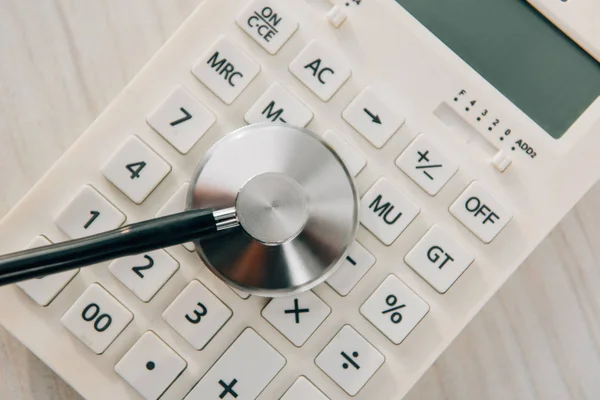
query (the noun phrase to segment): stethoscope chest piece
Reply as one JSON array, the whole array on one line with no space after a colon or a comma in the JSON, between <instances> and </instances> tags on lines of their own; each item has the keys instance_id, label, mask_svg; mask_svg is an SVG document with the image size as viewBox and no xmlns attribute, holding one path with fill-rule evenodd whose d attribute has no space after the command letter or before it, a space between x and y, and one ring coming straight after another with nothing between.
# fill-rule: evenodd
<instances>
[{"instance_id":1,"label":"stethoscope chest piece","mask_svg":"<svg viewBox=\"0 0 600 400\"><path fill-rule=\"evenodd\" d=\"M213 273L232 286L252 294L273 297L297 293L308 290L328 278L346 255L349 247L354 239L358 223L358 198L352 179L339 157L318 137L306 130L282 124L260 124L245 127L226 136L211 148L199 166L191 182L187 200L187 208L235 209L241 229L231 230L223 237L215 236L195 241L196 251Z\"/></svg>"}]
</instances>

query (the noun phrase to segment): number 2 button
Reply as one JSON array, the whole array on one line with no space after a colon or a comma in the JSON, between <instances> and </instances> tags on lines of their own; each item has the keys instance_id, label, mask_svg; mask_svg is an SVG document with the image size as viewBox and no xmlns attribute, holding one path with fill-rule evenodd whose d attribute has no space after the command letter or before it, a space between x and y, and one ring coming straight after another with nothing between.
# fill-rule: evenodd
<instances>
[{"instance_id":1,"label":"number 2 button","mask_svg":"<svg viewBox=\"0 0 600 400\"><path fill-rule=\"evenodd\" d=\"M103 288L97 284L92 284L63 316L61 319L62 324L81 341L97 354L102 354L115 339L133 319L133 314Z\"/></svg>"},{"instance_id":2,"label":"number 2 button","mask_svg":"<svg viewBox=\"0 0 600 400\"><path fill-rule=\"evenodd\" d=\"M137 137L133 136L128 139L123 145L102 168L103 175L135 203L140 205L161 181L167 176L171 169L170 165L166 163L163 159Z\"/></svg>"},{"instance_id":3,"label":"number 2 button","mask_svg":"<svg viewBox=\"0 0 600 400\"><path fill-rule=\"evenodd\" d=\"M179 266L178 262L162 250L157 250L149 253L125 257L113 261L109 266L110 272L118 279L140 299L145 302L149 302L152 298L175 272Z\"/></svg>"},{"instance_id":4,"label":"number 2 button","mask_svg":"<svg viewBox=\"0 0 600 400\"><path fill-rule=\"evenodd\" d=\"M193 280L164 312L162 316L165 321L197 350L202 350L212 338L230 318L232 314L231 310L226 306L213 294L197 280Z\"/></svg>"}]
</instances>

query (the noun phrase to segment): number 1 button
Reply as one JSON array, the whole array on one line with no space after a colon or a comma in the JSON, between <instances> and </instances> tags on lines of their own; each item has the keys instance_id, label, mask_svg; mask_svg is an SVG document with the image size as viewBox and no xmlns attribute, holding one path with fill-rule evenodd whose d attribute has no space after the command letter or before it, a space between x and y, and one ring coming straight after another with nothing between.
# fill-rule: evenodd
<instances>
[{"instance_id":1,"label":"number 1 button","mask_svg":"<svg viewBox=\"0 0 600 400\"><path fill-rule=\"evenodd\" d=\"M212 338L230 318L232 314L231 310L226 306L213 294L198 281L194 279L164 312L162 316L166 322L197 350L203 349Z\"/></svg>"},{"instance_id":2,"label":"number 1 button","mask_svg":"<svg viewBox=\"0 0 600 400\"><path fill-rule=\"evenodd\" d=\"M212 125L216 119L213 113L198 101L182 87L177 87L167 98L147 119L148 124L166 140L178 151L183 154L187 154L190 150L201 137Z\"/></svg>"},{"instance_id":3,"label":"number 1 button","mask_svg":"<svg viewBox=\"0 0 600 400\"><path fill-rule=\"evenodd\" d=\"M102 354L108 347L133 319L133 314L103 288L97 284L92 284L79 298L71 308L65 313L61 319L62 324L81 341L97 354Z\"/></svg>"},{"instance_id":4,"label":"number 1 button","mask_svg":"<svg viewBox=\"0 0 600 400\"><path fill-rule=\"evenodd\" d=\"M133 136L128 139L124 144L102 168L103 175L134 202L140 205L154 189L166 176L170 172L171 168L163 159L137 137Z\"/></svg>"}]
</instances>

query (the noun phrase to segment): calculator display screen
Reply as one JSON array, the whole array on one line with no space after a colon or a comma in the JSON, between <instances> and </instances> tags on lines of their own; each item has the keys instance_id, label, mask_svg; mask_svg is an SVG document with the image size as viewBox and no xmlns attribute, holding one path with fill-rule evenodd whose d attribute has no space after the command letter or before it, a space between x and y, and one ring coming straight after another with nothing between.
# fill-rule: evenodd
<instances>
[{"instance_id":1,"label":"calculator display screen","mask_svg":"<svg viewBox=\"0 0 600 400\"><path fill-rule=\"evenodd\" d=\"M600 94L600 64L524 0L395 0L489 82L493 85L540 126L555 138L560 138L575 121Z\"/></svg>"}]
</instances>

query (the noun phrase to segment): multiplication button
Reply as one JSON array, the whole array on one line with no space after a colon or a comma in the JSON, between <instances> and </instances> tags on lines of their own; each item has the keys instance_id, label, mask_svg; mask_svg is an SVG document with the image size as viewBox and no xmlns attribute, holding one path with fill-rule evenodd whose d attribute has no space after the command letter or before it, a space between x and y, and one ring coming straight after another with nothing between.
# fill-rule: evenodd
<instances>
[{"instance_id":1,"label":"multiplication button","mask_svg":"<svg viewBox=\"0 0 600 400\"><path fill-rule=\"evenodd\" d=\"M420 213L420 208L416 204L400 191L386 178L380 178L367 192L361 200L360 209L360 219L362 224L382 242L387 245L391 245L396 239L416 217Z\"/></svg>"},{"instance_id":2,"label":"multiplication button","mask_svg":"<svg viewBox=\"0 0 600 400\"><path fill-rule=\"evenodd\" d=\"M351 75L352 71L348 66L348 62L344 60L329 49L326 49L313 41L304 48L300 53L292 62L289 66L290 72L295 76L323 101L328 101L339 89Z\"/></svg>"},{"instance_id":3,"label":"multiplication button","mask_svg":"<svg viewBox=\"0 0 600 400\"><path fill-rule=\"evenodd\" d=\"M445 293L454 283L458 278L474 260L474 256L451 236L438 226L434 225L414 247L405 258L406 263L417 273L431 285L434 289L440 293Z\"/></svg>"},{"instance_id":4,"label":"multiplication button","mask_svg":"<svg viewBox=\"0 0 600 400\"><path fill-rule=\"evenodd\" d=\"M322 370L347 393L352 396L356 395L381 366L385 360L384 356L374 347L369 343L349 325L345 325L334 338L317 357L315 360L316 365Z\"/></svg>"},{"instance_id":5,"label":"multiplication button","mask_svg":"<svg viewBox=\"0 0 600 400\"><path fill-rule=\"evenodd\" d=\"M231 104L257 75L260 71L260 66L237 46L224 37L220 37L207 52L202 55L197 63L192 69L192 73L209 89L226 104Z\"/></svg>"},{"instance_id":6,"label":"multiplication button","mask_svg":"<svg viewBox=\"0 0 600 400\"><path fill-rule=\"evenodd\" d=\"M360 309L361 314L370 321L374 325L395 344L400 344L423 318L429 310L428 304L419 297L395 276L389 275L363 305Z\"/></svg>"},{"instance_id":7,"label":"multiplication button","mask_svg":"<svg viewBox=\"0 0 600 400\"><path fill-rule=\"evenodd\" d=\"M277 53L280 49L298 29L298 22L286 11L284 6L285 2L266 0L258 0L253 2L237 17L236 22L240 28L246 32L252 39L272 55Z\"/></svg>"},{"instance_id":8,"label":"multiplication button","mask_svg":"<svg viewBox=\"0 0 600 400\"><path fill-rule=\"evenodd\" d=\"M458 164L449 159L422 134L414 139L396 161L397 166L426 192L432 196L436 195L455 173L458 169Z\"/></svg>"},{"instance_id":9,"label":"multiplication button","mask_svg":"<svg viewBox=\"0 0 600 400\"><path fill-rule=\"evenodd\" d=\"M302 346L330 313L332 309L310 290L296 296L290 296L272 299L262 312L262 316L276 328L296 346Z\"/></svg>"},{"instance_id":10,"label":"multiplication button","mask_svg":"<svg viewBox=\"0 0 600 400\"><path fill-rule=\"evenodd\" d=\"M490 243L497 235L510 221L513 215L512 211L504 206L478 182L473 182L467 188L449 208L449 212L473 233L484 243Z\"/></svg>"}]
</instances>

